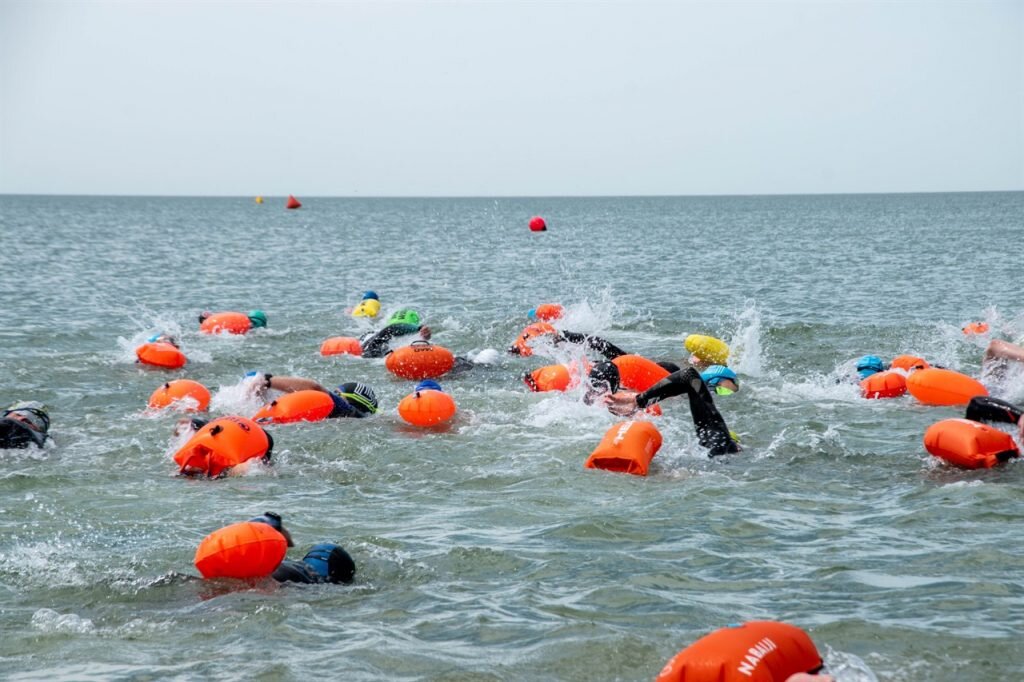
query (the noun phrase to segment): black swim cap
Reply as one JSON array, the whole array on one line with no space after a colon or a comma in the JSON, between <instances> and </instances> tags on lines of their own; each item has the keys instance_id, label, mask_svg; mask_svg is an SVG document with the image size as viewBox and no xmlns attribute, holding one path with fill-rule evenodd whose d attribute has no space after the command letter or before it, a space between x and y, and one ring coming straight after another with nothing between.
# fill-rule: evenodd
<instances>
[{"instance_id":1,"label":"black swim cap","mask_svg":"<svg viewBox=\"0 0 1024 682\"><path fill-rule=\"evenodd\" d=\"M604 394L617 392L620 387L620 375L618 367L612 361L603 361L594 365L588 374L588 387L583 400L587 404L592 404L596 398Z\"/></svg>"},{"instance_id":2,"label":"black swim cap","mask_svg":"<svg viewBox=\"0 0 1024 682\"><path fill-rule=\"evenodd\" d=\"M285 537L288 547L293 547L294 543L290 534L283 525L281 516L274 512L265 512L263 515L250 519L250 522L262 523L266 523L279 532Z\"/></svg>"},{"instance_id":3,"label":"black swim cap","mask_svg":"<svg viewBox=\"0 0 1024 682\"><path fill-rule=\"evenodd\" d=\"M3 413L3 417L8 417L13 413L20 417L37 431L41 433L48 433L50 425L50 421L46 407L43 403L36 401L20 401L7 408Z\"/></svg>"}]
</instances>

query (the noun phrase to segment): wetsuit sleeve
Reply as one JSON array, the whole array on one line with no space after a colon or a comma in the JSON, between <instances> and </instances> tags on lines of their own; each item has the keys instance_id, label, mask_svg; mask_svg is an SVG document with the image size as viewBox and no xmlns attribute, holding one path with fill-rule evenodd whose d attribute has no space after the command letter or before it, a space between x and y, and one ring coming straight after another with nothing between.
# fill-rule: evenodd
<instances>
[{"instance_id":1,"label":"wetsuit sleeve","mask_svg":"<svg viewBox=\"0 0 1024 682\"><path fill-rule=\"evenodd\" d=\"M715 406L710 392L697 371L692 366L669 375L646 391L637 395L636 401L638 407L643 408L669 397L688 394L691 414L700 444L709 449L709 455L713 456L740 451L730 435L727 424Z\"/></svg>"},{"instance_id":2,"label":"wetsuit sleeve","mask_svg":"<svg viewBox=\"0 0 1024 682\"><path fill-rule=\"evenodd\" d=\"M605 339L595 336L590 336L580 333L568 331L563 331L559 333L561 339L570 343L583 345L584 343L589 348L599 353L608 360L612 360L628 353Z\"/></svg>"},{"instance_id":3,"label":"wetsuit sleeve","mask_svg":"<svg viewBox=\"0 0 1024 682\"><path fill-rule=\"evenodd\" d=\"M288 560L284 560L273 573L272 577L279 582L293 582L311 584L321 582L318 576L314 575L303 562Z\"/></svg>"},{"instance_id":4,"label":"wetsuit sleeve","mask_svg":"<svg viewBox=\"0 0 1024 682\"><path fill-rule=\"evenodd\" d=\"M421 325L414 325L402 323L395 323L385 327L365 340L361 342L363 357L375 358L384 356L388 349L388 343L391 339L411 334L416 333L421 329Z\"/></svg>"},{"instance_id":5,"label":"wetsuit sleeve","mask_svg":"<svg viewBox=\"0 0 1024 682\"><path fill-rule=\"evenodd\" d=\"M342 397L332 392L327 392L334 404L334 408L327 418L361 418L365 416L361 411L356 409Z\"/></svg>"},{"instance_id":6,"label":"wetsuit sleeve","mask_svg":"<svg viewBox=\"0 0 1024 682\"><path fill-rule=\"evenodd\" d=\"M1024 411L1020 407L1006 401L987 396L979 396L971 399L966 409L965 419L981 422L996 422L1018 424Z\"/></svg>"}]
</instances>

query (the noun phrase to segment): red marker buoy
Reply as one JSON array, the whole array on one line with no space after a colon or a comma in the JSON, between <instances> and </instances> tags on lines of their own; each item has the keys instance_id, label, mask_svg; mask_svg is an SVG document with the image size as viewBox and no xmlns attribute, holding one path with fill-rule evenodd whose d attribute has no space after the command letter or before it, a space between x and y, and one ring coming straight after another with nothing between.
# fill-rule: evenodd
<instances>
[{"instance_id":1,"label":"red marker buoy","mask_svg":"<svg viewBox=\"0 0 1024 682\"><path fill-rule=\"evenodd\" d=\"M539 232L547 230L546 222L541 216L535 216L530 219L529 224L529 229L534 232Z\"/></svg>"},{"instance_id":2,"label":"red marker buoy","mask_svg":"<svg viewBox=\"0 0 1024 682\"><path fill-rule=\"evenodd\" d=\"M299 209L302 205L293 195L289 195L286 205L286 209Z\"/></svg>"}]
</instances>

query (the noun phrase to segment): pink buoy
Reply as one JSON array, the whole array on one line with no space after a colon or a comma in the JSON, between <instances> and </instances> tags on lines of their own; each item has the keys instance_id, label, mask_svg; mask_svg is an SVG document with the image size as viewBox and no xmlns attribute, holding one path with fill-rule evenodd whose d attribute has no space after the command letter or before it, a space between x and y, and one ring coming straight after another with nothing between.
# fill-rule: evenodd
<instances>
[{"instance_id":1,"label":"pink buoy","mask_svg":"<svg viewBox=\"0 0 1024 682\"><path fill-rule=\"evenodd\" d=\"M541 216L535 216L530 219L529 224L529 229L534 232L539 232L547 230L546 222Z\"/></svg>"}]
</instances>

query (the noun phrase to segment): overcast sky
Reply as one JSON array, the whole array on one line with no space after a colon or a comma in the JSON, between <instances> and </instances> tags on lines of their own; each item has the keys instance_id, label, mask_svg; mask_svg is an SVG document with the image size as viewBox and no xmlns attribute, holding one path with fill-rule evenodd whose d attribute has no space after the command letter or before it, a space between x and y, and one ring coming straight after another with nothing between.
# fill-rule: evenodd
<instances>
[{"instance_id":1,"label":"overcast sky","mask_svg":"<svg viewBox=\"0 0 1024 682\"><path fill-rule=\"evenodd\" d=\"M61 2L0 0L0 193L369 196L640 195L1024 190L1024 2L705 2L685 3L503 2Z\"/></svg>"}]
</instances>

